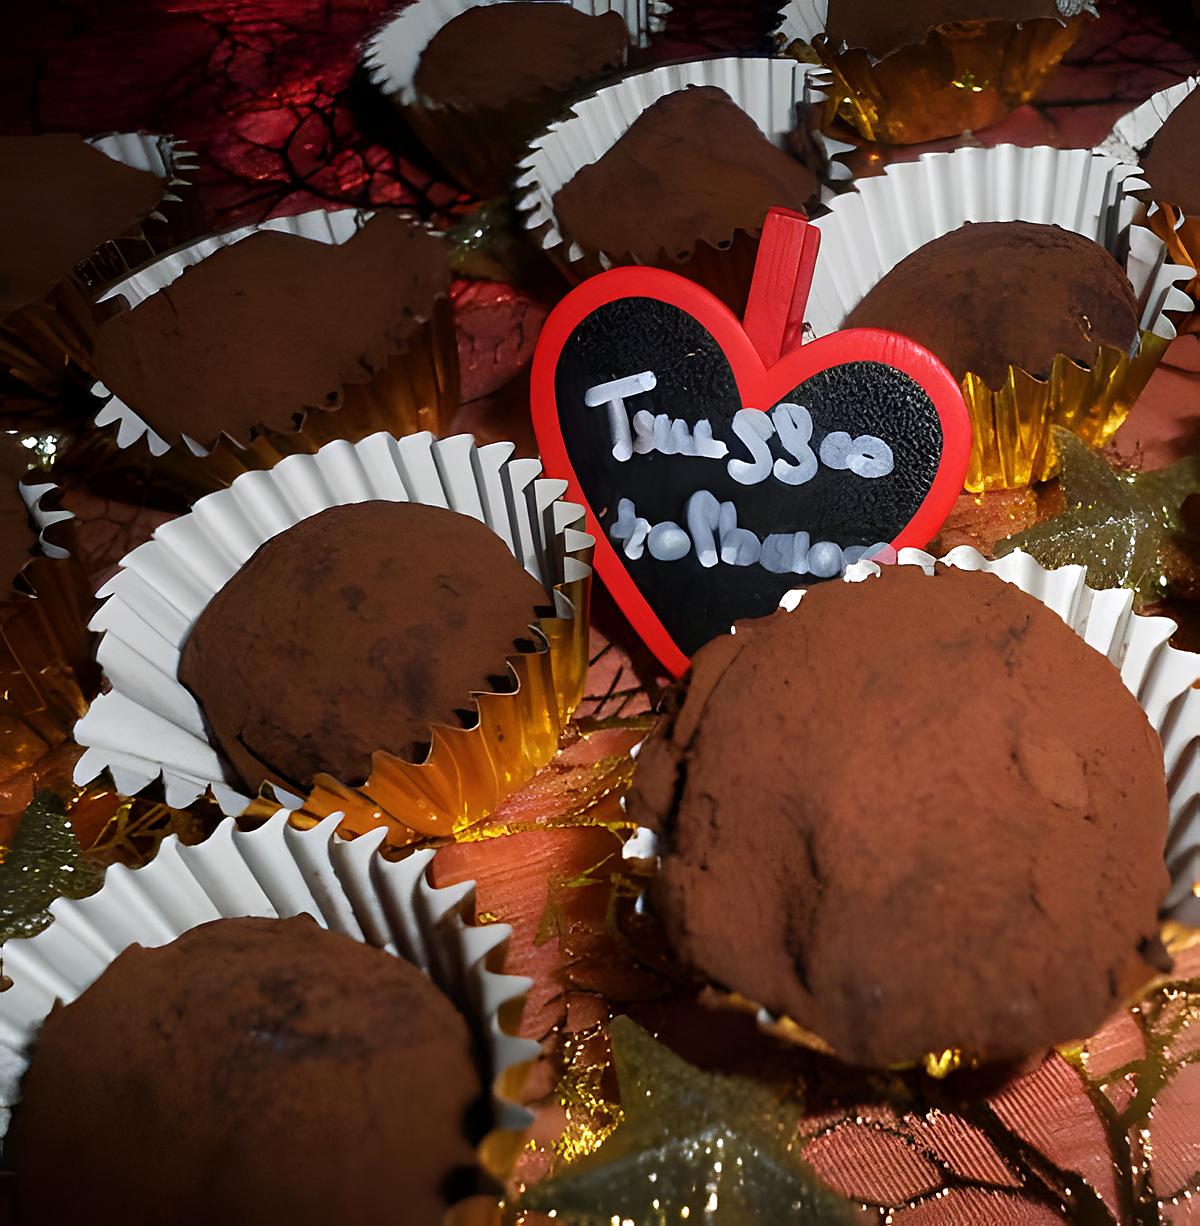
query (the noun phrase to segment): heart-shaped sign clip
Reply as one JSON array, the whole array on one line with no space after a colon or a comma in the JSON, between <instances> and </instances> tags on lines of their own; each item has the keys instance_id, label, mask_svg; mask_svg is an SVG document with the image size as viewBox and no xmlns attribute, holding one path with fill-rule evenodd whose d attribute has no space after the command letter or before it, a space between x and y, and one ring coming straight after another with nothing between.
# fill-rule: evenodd
<instances>
[{"instance_id":1,"label":"heart-shaped sign clip","mask_svg":"<svg viewBox=\"0 0 1200 1226\"><path fill-rule=\"evenodd\" d=\"M654 268L617 268L591 279L572 291L546 320L532 364L532 413L545 471L568 482L570 497L584 505L596 544L596 570L647 645L674 676L684 673L695 650L739 619L768 614L786 591L839 575L847 564L882 547L924 546L936 534L962 488L970 446L970 425L958 382L934 355L909 339L877 330L844 331L796 347L819 234L797 215L774 210L764 230L745 325L718 299L688 279Z\"/></svg>"}]
</instances>

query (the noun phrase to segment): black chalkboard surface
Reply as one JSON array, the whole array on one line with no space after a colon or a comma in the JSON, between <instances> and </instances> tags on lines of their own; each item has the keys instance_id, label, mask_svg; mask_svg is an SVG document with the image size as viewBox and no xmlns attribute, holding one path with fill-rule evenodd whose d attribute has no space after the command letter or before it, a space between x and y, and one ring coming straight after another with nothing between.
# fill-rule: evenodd
<instances>
[{"instance_id":1,"label":"black chalkboard surface","mask_svg":"<svg viewBox=\"0 0 1200 1226\"><path fill-rule=\"evenodd\" d=\"M569 296L548 321L534 362L534 419L547 473L568 479L572 494L588 507L600 573L653 650L677 673L696 649L740 619L768 614L786 591L831 578L872 547L927 544L961 487L970 435L958 385L931 354L901 337L874 331L844 332L800 347L766 369L735 317L704 290L672 274L652 269L618 269L593 279Z\"/></svg>"}]
</instances>

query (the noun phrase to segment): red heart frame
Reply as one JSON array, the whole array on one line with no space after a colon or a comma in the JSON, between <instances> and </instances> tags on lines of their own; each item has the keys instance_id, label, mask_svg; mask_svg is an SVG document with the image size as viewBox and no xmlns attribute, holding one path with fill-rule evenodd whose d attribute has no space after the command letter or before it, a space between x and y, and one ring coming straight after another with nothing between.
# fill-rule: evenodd
<instances>
[{"instance_id":1,"label":"red heart frame","mask_svg":"<svg viewBox=\"0 0 1200 1226\"><path fill-rule=\"evenodd\" d=\"M568 294L545 321L535 352L531 378L531 407L534 430L547 476L567 480L569 497L585 508L588 530L595 539L595 569L639 635L664 666L677 678L686 672L691 662L672 639L601 528L571 463L563 436L554 386L560 354L575 329L591 313L612 301L632 297L653 298L685 311L706 328L721 347L732 370L743 405L770 410L782 396L822 370L853 361L873 361L892 366L913 378L930 396L941 422L944 448L935 478L915 515L890 543L896 548L923 547L936 534L961 491L970 452L971 426L959 384L936 356L912 340L880 330L861 329L838 332L795 348L768 369L741 323L726 305L698 284L663 269L621 266L590 279Z\"/></svg>"}]
</instances>

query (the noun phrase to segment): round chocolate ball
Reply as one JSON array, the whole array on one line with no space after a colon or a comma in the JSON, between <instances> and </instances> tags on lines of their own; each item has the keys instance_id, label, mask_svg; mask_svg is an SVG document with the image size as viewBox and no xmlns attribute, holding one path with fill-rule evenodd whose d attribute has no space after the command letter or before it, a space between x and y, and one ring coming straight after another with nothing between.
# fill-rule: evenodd
<instances>
[{"instance_id":1,"label":"round chocolate ball","mask_svg":"<svg viewBox=\"0 0 1200 1226\"><path fill-rule=\"evenodd\" d=\"M49 1015L37 1037L5 1155L17 1173L20 1222L49 1224L87 1221L102 1226L207 1226L219 1222L274 1226L383 1221L440 1226L447 1204L477 1186L471 1120L484 1101L468 1027L447 998L411 963L298 918L283 920L249 918L206 923L160 949L126 949L79 999Z\"/></svg>"},{"instance_id":2,"label":"round chocolate ball","mask_svg":"<svg viewBox=\"0 0 1200 1226\"><path fill-rule=\"evenodd\" d=\"M892 269L850 313L843 326L880 328L913 338L937 355L960 381L970 371L995 390L1005 386L1011 365L1040 378L1048 375L1056 355L1063 354L1087 368L1096 362L1102 344L1128 352L1139 334L1139 308L1130 281L1108 251L1094 241L1056 226L1025 222L969 223L920 247Z\"/></svg>"},{"instance_id":3,"label":"round chocolate ball","mask_svg":"<svg viewBox=\"0 0 1200 1226\"><path fill-rule=\"evenodd\" d=\"M532 628L548 595L487 526L464 514L420 504L373 501L329 508L266 541L202 611L183 648L178 678L197 698L212 736L248 789L254 791L268 778L307 791L320 771L352 786L368 779L376 749L418 761L424 756L434 724L460 726L477 722L472 693L513 688L507 659L535 641Z\"/></svg>"},{"instance_id":4,"label":"round chocolate ball","mask_svg":"<svg viewBox=\"0 0 1200 1226\"><path fill-rule=\"evenodd\" d=\"M984 1059L1015 1059L1088 1034L1142 981L1159 951L1157 909L1166 889L1167 790L1159 738L1113 666L1040 602L992 575L899 566L858 584L832 582L807 591L797 610L747 622L699 650L663 721L640 753L629 816L661 833L661 867L650 896L678 956L707 979L821 1035L846 1061L874 1066L908 1062L955 1047Z\"/></svg>"}]
</instances>

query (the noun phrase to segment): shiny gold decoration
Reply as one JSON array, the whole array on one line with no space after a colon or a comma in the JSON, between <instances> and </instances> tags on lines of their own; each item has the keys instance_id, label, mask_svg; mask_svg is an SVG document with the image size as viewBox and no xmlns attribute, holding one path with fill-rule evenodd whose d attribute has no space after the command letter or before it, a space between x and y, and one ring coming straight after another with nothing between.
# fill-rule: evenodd
<instances>
[{"instance_id":1,"label":"shiny gold decoration","mask_svg":"<svg viewBox=\"0 0 1200 1226\"><path fill-rule=\"evenodd\" d=\"M1045 480L1056 474L1058 457L1053 440L1054 427L1067 428L1092 447L1104 446L1115 434L1166 352L1168 341L1145 330L1133 355L1109 346L1101 346L1098 359L1090 369L1082 367L1064 355L1056 355L1047 379L1038 379L1014 366L1004 387L994 391L978 376L969 372L961 383L972 425L972 448L964 487L970 492L1021 487Z\"/></svg>"},{"instance_id":2,"label":"shiny gold decoration","mask_svg":"<svg viewBox=\"0 0 1200 1226\"><path fill-rule=\"evenodd\" d=\"M1157 210L1151 212L1145 223L1152 232L1162 240L1167 248L1171 262L1195 270L1200 269L1200 219L1187 218L1171 205L1159 202ZM1200 279L1194 277L1183 289L1195 298L1200 288Z\"/></svg>"},{"instance_id":3,"label":"shiny gold decoration","mask_svg":"<svg viewBox=\"0 0 1200 1226\"><path fill-rule=\"evenodd\" d=\"M837 52L824 35L818 36L811 47L798 41L787 52L806 63L814 52L833 73L833 86L828 91L827 125L836 117L852 125L866 140L888 144L913 144L984 128L1035 96L1080 34L1084 16L1066 20L1038 19L1020 24L1004 21L946 23L933 29L922 43L905 47L878 61L862 48Z\"/></svg>"},{"instance_id":4,"label":"shiny gold decoration","mask_svg":"<svg viewBox=\"0 0 1200 1226\"><path fill-rule=\"evenodd\" d=\"M92 378L91 355L97 322L93 308L82 286L72 277L57 284L43 301L26 305L7 316L0 324L0 369L44 396L57 396L69 385L86 386Z\"/></svg>"},{"instance_id":5,"label":"shiny gold decoration","mask_svg":"<svg viewBox=\"0 0 1200 1226\"><path fill-rule=\"evenodd\" d=\"M345 815L341 830L353 835L385 826L389 845L400 848L424 838L451 838L494 812L503 800L554 758L571 715L582 699L587 668L592 546L590 540L565 558L567 572L577 574L586 565L586 574L554 585L575 611L572 617L542 617L537 624L547 647L508 658L518 683L515 692L476 694L479 722L471 728L433 727L431 749L419 765L384 752L375 752L371 776L361 788L346 785L322 774L292 821L305 828L338 811ZM248 816L268 816L275 802L268 796L251 806Z\"/></svg>"},{"instance_id":6,"label":"shiny gold decoration","mask_svg":"<svg viewBox=\"0 0 1200 1226\"><path fill-rule=\"evenodd\" d=\"M996 544L997 557L1021 549L1033 555L1042 565L1051 568L1073 563L1087 566L1087 582L1094 588L1124 587L1133 591L1138 606L1159 601L1170 592L1172 576L1193 564L1179 548L1178 536L1184 529L1180 508L1186 497L1200 491L1200 457L1189 457L1165 469L1141 474L1114 468L1066 430L1055 433L1056 449L1062 458L1060 483L1068 510Z\"/></svg>"},{"instance_id":7,"label":"shiny gold decoration","mask_svg":"<svg viewBox=\"0 0 1200 1226\"><path fill-rule=\"evenodd\" d=\"M88 857L102 864L120 863L130 867L140 867L153 860L165 839L175 834L184 845L197 844L205 839L221 818L216 806L204 801L198 801L193 810L179 810L163 803L122 796L109 786L89 788L71 807L72 824L82 832L82 823L95 808L103 812L112 810L87 848Z\"/></svg>"},{"instance_id":8,"label":"shiny gold decoration","mask_svg":"<svg viewBox=\"0 0 1200 1226\"><path fill-rule=\"evenodd\" d=\"M75 834L62 799L51 791L39 791L23 814L11 843L0 850L0 941L32 936L50 924L51 918L47 908L57 897L82 898L98 890L103 882L103 870L87 860Z\"/></svg>"},{"instance_id":9,"label":"shiny gold decoration","mask_svg":"<svg viewBox=\"0 0 1200 1226\"><path fill-rule=\"evenodd\" d=\"M797 1107L751 1080L705 1073L688 1065L627 1018L617 1017L610 1026L614 1063L624 1111L623 1121L597 1149L526 1192L520 1208L554 1212L574 1226L610 1226L614 1222L643 1226L672 1226L690 1219L715 1226L758 1226L762 1223L841 1223L853 1221L849 1205L820 1184L799 1156L801 1113Z\"/></svg>"}]
</instances>

